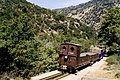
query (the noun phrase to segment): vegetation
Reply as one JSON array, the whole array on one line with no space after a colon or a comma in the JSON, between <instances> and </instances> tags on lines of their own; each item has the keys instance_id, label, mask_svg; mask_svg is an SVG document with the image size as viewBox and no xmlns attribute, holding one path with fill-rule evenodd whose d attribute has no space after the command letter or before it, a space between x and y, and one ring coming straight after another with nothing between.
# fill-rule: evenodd
<instances>
[{"instance_id":1,"label":"vegetation","mask_svg":"<svg viewBox=\"0 0 120 80\"><path fill-rule=\"evenodd\" d=\"M113 65L114 64L119 66L120 68L120 59L119 61L120 57L120 55L119 57L116 53L115 55L110 56L108 60L106 61L111 65Z\"/></svg>"},{"instance_id":2,"label":"vegetation","mask_svg":"<svg viewBox=\"0 0 120 80\"><path fill-rule=\"evenodd\" d=\"M114 65L115 69L117 69L115 75L115 77L120 79L120 70L119 72L120 66L120 56L117 54L115 54L111 56L107 59L108 65Z\"/></svg>"},{"instance_id":3,"label":"vegetation","mask_svg":"<svg viewBox=\"0 0 120 80\"><path fill-rule=\"evenodd\" d=\"M109 9L108 13L102 23L99 34L100 42L101 43L102 43L108 46L109 47L109 51L111 52L115 52L120 50L120 38L119 33L120 35L119 29L120 31L120 25L119 27L120 23L120 8L114 8L110 10Z\"/></svg>"},{"instance_id":4,"label":"vegetation","mask_svg":"<svg viewBox=\"0 0 120 80\"><path fill-rule=\"evenodd\" d=\"M109 10L106 16L105 17L105 18L102 22L101 27L99 33L99 37L100 43L107 45L109 49L109 51L108 55L115 54L111 56L110 56L107 61L109 65L114 65L118 66L115 68L119 68L120 66L120 8L114 8L110 10ZM118 71L115 76L118 78L120 78L120 72Z\"/></svg>"},{"instance_id":5,"label":"vegetation","mask_svg":"<svg viewBox=\"0 0 120 80\"><path fill-rule=\"evenodd\" d=\"M15 78L19 77L20 79L25 78L23 79L28 78L35 75L46 72L51 71L57 68L58 64L58 52L60 43L66 42L79 43L83 46L82 51L87 51L89 46L96 43L96 36L94 30L88 26L87 26L76 19L70 18L67 17L62 14L57 14L56 12L46 9L42 8L30 3L25 0L1 0L0 3L0 79L3 79L4 75L10 77Z\"/></svg>"}]
</instances>

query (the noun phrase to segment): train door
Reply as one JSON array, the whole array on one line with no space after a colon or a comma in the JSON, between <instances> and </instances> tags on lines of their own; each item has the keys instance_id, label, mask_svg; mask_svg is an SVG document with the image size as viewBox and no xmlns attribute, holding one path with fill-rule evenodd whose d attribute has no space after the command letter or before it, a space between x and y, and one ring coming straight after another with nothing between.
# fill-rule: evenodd
<instances>
[{"instance_id":1,"label":"train door","mask_svg":"<svg viewBox=\"0 0 120 80\"><path fill-rule=\"evenodd\" d=\"M69 60L68 55L68 47L70 46L66 45L61 45L60 49L59 60L59 64L62 65L68 65L68 58Z\"/></svg>"},{"instance_id":2,"label":"train door","mask_svg":"<svg viewBox=\"0 0 120 80\"><path fill-rule=\"evenodd\" d=\"M77 58L78 48L77 47L73 45L69 45L68 53L69 57L69 66L73 66L72 67L77 65Z\"/></svg>"}]
</instances>

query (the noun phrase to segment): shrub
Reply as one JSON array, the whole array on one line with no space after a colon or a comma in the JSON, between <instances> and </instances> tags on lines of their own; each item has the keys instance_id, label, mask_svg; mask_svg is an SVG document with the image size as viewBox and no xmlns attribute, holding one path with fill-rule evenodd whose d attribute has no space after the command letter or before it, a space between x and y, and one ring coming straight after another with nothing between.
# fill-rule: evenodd
<instances>
[{"instance_id":1,"label":"shrub","mask_svg":"<svg viewBox=\"0 0 120 80\"><path fill-rule=\"evenodd\" d=\"M107 59L108 64L110 65L114 64L120 66L120 56L117 54L115 54L111 56Z\"/></svg>"}]
</instances>

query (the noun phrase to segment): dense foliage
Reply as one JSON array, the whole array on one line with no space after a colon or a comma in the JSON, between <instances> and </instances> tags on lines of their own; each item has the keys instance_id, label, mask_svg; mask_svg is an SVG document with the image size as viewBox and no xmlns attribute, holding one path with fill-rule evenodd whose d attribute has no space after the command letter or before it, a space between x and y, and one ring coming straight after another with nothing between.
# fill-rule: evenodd
<instances>
[{"instance_id":1,"label":"dense foliage","mask_svg":"<svg viewBox=\"0 0 120 80\"><path fill-rule=\"evenodd\" d=\"M102 23L101 28L99 34L100 42L108 46L110 51L111 52L115 52L120 50L120 8L114 8L110 10L109 9L108 13Z\"/></svg>"},{"instance_id":2,"label":"dense foliage","mask_svg":"<svg viewBox=\"0 0 120 80\"><path fill-rule=\"evenodd\" d=\"M37 6L30 3L25 0L1 0L0 3L0 75L4 75L5 73L11 77L20 77L27 78L35 75L38 74L46 72L51 71L57 68L58 64L58 52L60 43L66 42L70 42L79 44L83 45L82 51L88 51L91 44L96 44L96 39L95 41L96 36L94 31L95 30L91 28L80 22L79 20L70 18L67 17L62 14L57 14L56 12L46 9ZM4 76L0 76L1 79Z\"/></svg>"}]
</instances>

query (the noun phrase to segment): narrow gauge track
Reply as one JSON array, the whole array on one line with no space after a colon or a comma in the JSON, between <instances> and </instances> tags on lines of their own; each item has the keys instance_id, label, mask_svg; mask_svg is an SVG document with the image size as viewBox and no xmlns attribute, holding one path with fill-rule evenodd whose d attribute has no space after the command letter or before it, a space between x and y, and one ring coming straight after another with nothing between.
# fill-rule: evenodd
<instances>
[{"instance_id":1,"label":"narrow gauge track","mask_svg":"<svg viewBox=\"0 0 120 80\"><path fill-rule=\"evenodd\" d=\"M41 80L58 80L69 75L69 73L56 73L58 74L53 75L40 79Z\"/></svg>"}]
</instances>

